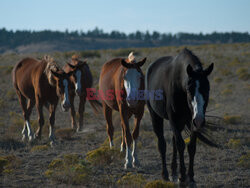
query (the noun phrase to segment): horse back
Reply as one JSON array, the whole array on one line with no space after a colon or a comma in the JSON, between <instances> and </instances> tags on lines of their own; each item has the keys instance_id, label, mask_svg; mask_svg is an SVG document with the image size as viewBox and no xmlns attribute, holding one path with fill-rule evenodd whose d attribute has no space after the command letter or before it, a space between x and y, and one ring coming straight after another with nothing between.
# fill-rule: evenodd
<instances>
[{"instance_id":1,"label":"horse back","mask_svg":"<svg viewBox=\"0 0 250 188\"><path fill-rule=\"evenodd\" d=\"M115 92L116 91L122 91L122 72L123 68L121 64L121 62L122 58L115 58L105 63L102 68L100 76L99 84L99 88L102 93L104 93L104 95L109 91ZM104 101L107 105L116 110L118 110L118 106L115 93L113 93L113 98L110 99L112 100L107 100L103 99L103 103Z\"/></svg>"}]
</instances>

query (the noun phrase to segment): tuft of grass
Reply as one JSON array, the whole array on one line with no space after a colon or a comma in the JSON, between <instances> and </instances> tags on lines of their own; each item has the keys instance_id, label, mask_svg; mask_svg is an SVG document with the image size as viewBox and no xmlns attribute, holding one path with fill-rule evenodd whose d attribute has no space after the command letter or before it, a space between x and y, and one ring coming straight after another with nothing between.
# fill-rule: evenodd
<instances>
[{"instance_id":1,"label":"tuft of grass","mask_svg":"<svg viewBox=\"0 0 250 188\"><path fill-rule=\"evenodd\" d=\"M227 89L222 90L221 93L223 95L228 95L232 94L232 90L227 88Z\"/></svg>"},{"instance_id":2,"label":"tuft of grass","mask_svg":"<svg viewBox=\"0 0 250 188\"><path fill-rule=\"evenodd\" d=\"M48 150L49 148L49 146L47 145L35 145L37 146L33 146L31 150L31 152L44 151Z\"/></svg>"},{"instance_id":3,"label":"tuft of grass","mask_svg":"<svg viewBox=\"0 0 250 188\"><path fill-rule=\"evenodd\" d=\"M4 156L0 157L0 175L1 173L5 174L9 174L14 172L14 170L18 168L21 164L21 160L17 157L14 155L7 155L9 156Z\"/></svg>"},{"instance_id":4,"label":"tuft of grass","mask_svg":"<svg viewBox=\"0 0 250 188\"><path fill-rule=\"evenodd\" d=\"M142 174L134 174L130 172L128 173L118 180L117 183L119 186L123 186L136 187L142 187L146 184L146 180Z\"/></svg>"},{"instance_id":5,"label":"tuft of grass","mask_svg":"<svg viewBox=\"0 0 250 188\"><path fill-rule=\"evenodd\" d=\"M67 140L71 140L73 135L75 134L75 130L71 128L60 128L62 129L57 129L55 132L56 137L59 138Z\"/></svg>"},{"instance_id":6,"label":"tuft of grass","mask_svg":"<svg viewBox=\"0 0 250 188\"><path fill-rule=\"evenodd\" d=\"M145 188L176 188L178 187L177 184L176 184L172 182L166 182L162 180L156 180L148 182L145 186Z\"/></svg>"},{"instance_id":7,"label":"tuft of grass","mask_svg":"<svg viewBox=\"0 0 250 188\"><path fill-rule=\"evenodd\" d=\"M250 168L250 152L249 152L246 154L241 156L237 164L240 168L241 167L248 169Z\"/></svg>"},{"instance_id":8,"label":"tuft of grass","mask_svg":"<svg viewBox=\"0 0 250 188\"><path fill-rule=\"evenodd\" d=\"M233 74L232 73L229 69L223 68L225 69L220 69L220 71L221 75L225 76L229 76Z\"/></svg>"},{"instance_id":9,"label":"tuft of grass","mask_svg":"<svg viewBox=\"0 0 250 188\"><path fill-rule=\"evenodd\" d=\"M227 144L228 147L233 149L237 149L238 148L241 146L241 142L240 139L230 139Z\"/></svg>"},{"instance_id":10,"label":"tuft of grass","mask_svg":"<svg viewBox=\"0 0 250 188\"><path fill-rule=\"evenodd\" d=\"M100 52L96 50L90 50L86 51L83 51L79 52L80 57L87 58L92 58L97 57L95 58L100 58L101 56Z\"/></svg>"},{"instance_id":11,"label":"tuft of grass","mask_svg":"<svg viewBox=\"0 0 250 188\"><path fill-rule=\"evenodd\" d=\"M224 115L224 117L223 118L225 123L228 124L239 124L241 120L241 116L239 115Z\"/></svg>"},{"instance_id":12,"label":"tuft of grass","mask_svg":"<svg viewBox=\"0 0 250 188\"><path fill-rule=\"evenodd\" d=\"M12 89L13 90L9 90L6 94L7 99L10 100L14 100L16 96L16 92Z\"/></svg>"},{"instance_id":13,"label":"tuft of grass","mask_svg":"<svg viewBox=\"0 0 250 188\"><path fill-rule=\"evenodd\" d=\"M81 159L81 156L77 154L67 154L63 156L63 159L55 159L49 164L48 169L49 170L45 171L45 176L50 179L57 182L75 185L85 184L89 182L90 181L91 169L88 163Z\"/></svg>"},{"instance_id":14,"label":"tuft of grass","mask_svg":"<svg viewBox=\"0 0 250 188\"><path fill-rule=\"evenodd\" d=\"M118 149L113 149L115 148L110 149L110 148L106 146L102 146L94 150L88 152L86 158L87 161L94 165L108 165L112 163L113 162L121 160L122 156L122 155Z\"/></svg>"},{"instance_id":15,"label":"tuft of grass","mask_svg":"<svg viewBox=\"0 0 250 188\"><path fill-rule=\"evenodd\" d=\"M248 73L248 69L246 68L242 68L244 67L237 69L236 73L239 79L246 81L250 79L250 74Z\"/></svg>"},{"instance_id":16,"label":"tuft of grass","mask_svg":"<svg viewBox=\"0 0 250 188\"><path fill-rule=\"evenodd\" d=\"M4 109L6 106L7 105L4 99L0 98L0 109Z\"/></svg>"},{"instance_id":17,"label":"tuft of grass","mask_svg":"<svg viewBox=\"0 0 250 188\"><path fill-rule=\"evenodd\" d=\"M218 83L222 82L222 78L218 77L215 77L214 80L214 82Z\"/></svg>"}]
</instances>

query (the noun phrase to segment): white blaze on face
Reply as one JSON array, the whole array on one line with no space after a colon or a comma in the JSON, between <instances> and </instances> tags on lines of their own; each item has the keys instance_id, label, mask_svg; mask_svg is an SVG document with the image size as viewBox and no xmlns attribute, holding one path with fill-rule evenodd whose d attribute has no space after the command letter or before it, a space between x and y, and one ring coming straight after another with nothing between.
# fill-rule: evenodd
<instances>
[{"instance_id":1,"label":"white blaze on face","mask_svg":"<svg viewBox=\"0 0 250 188\"><path fill-rule=\"evenodd\" d=\"M127 98L129 98L137 97L136 95L138 90L140 86L140 80L141 74L135 69L128 69L125 75L124 80L124 86L127 94ZM135 100L137 98L133 99Z\"/></svg>"},{"instance_id":2,"label":"white blaze on face","mask_svg":"<svg viewBox=\"0 0 250 188\"><path fill-rule=\"evenodd\" d=\"M66 106L70 104L69 101L68 85L68 82L65 78L63 81L64 89L64 96L63 105L67 105Z\"/></svg>"},{"instance_id":3,"label":"white blaze on face","mask_svg":"<svg viewBox=\"0 0 250 188\"><path fill-rule=\"evenodd\" d=\"M78 91L76 90L80 91L81 89L81 72L82 71L78 70L76 72L76 77L75 90Z\"/></svg>"},{"instance_id":4,"label":"white blaze on face","mask_svg":"<svg viewBox=\"0 0 250 188\"><path fill-rule=\"evenodd\" d=\"M200 94L199 89L200 85L199 81L196 81L196 84L194 97L191 103L193 108L193 119L197 119L197 118L199 119L204 118L204 105L205 103L202 95Z\"/></svg>"}]
</instances>

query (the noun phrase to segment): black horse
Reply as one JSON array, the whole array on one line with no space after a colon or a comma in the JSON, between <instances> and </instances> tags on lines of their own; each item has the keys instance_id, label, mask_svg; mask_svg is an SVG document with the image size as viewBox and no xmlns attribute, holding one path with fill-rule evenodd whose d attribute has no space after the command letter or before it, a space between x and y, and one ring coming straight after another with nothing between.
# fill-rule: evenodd
<instances>
[{"instance_id":1,"label":"black horse","mask_svg":"<svg viewBox=\"0 0 250 188\"><path fill-rule=\"evenodd\" d=\"M194 157L196 150L196 141L197 137L202 141L212 146L216 146L199 132L205 126L205 113L209 98L209 92L210 88L207 76L213 71L213 63L207 69L203 70L200 60L188 49L184 49L175 57L162 57L150 65L147 70L145 83L146 91L162 91L162 100L155 100L148 97L147 104L152 120L154 131L158 138L158 148L161 155L162 163L162 175L165 180L169 181L169 177L166 165L166 143L164 138L163 123L163 119L169 120L173 133L173 154L171 166L173 182L177 180L177 150L179 154L180 166L180 182L186 182L186 170L184 162L184 155L185 143L181 134L182 130L187 126L191 133L190 138L190 143L188 144L189 164L188 174L190 182L194 182L194 174L193 169Z\"/></svg>"}]
</instances>

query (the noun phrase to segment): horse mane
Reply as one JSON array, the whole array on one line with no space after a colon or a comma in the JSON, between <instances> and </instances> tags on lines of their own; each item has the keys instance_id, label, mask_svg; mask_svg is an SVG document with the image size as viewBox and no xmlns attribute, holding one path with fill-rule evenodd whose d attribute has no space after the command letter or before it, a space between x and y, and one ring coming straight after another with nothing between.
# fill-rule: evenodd
<instances>
[{"instance_id":1,"label":"horse mane","mask_svg":"<svg viewBox=\"0 0 250 188\"><path fill-rule=\"evenodd\" d=\"M192 65L194 70L198 72L202 71L203 70L201 62L199 58L194 54L193 53L192 51L186 48L184 48L182 52L190 58L193 63Z\"/></svg>"},{"instance_id":2,"label":"horse mane","mask_svg":"<svg viewBox=\"0 0 250 188\"><path fill-rule=\"evenodd\" d=\"M51 70L55 72L60 71L58 70L62 70L61 69L57 63L55 62L53 58L48 55L45 55L42 60L42 62L43 62L47 63L46 67L44 71L44 72L48 79L49 83L53 86L57 85L56 84L56 80L53 78Z\"/></svg>"}]
</instances>

